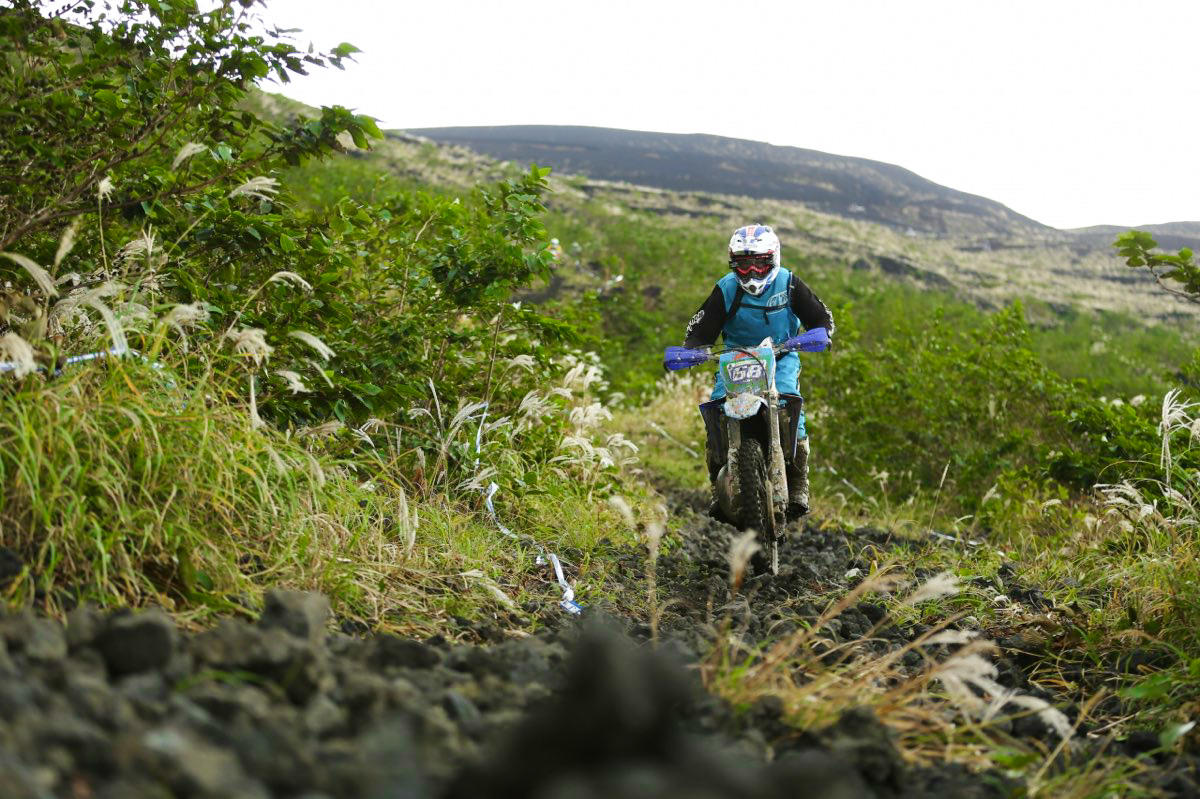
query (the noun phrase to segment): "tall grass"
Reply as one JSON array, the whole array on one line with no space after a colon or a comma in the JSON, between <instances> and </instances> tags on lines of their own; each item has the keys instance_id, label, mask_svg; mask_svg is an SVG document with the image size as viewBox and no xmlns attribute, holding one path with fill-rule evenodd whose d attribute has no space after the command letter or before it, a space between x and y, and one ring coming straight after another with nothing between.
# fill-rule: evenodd
<instances>
[{"instance_id":1,"label":"tall grass","mask_svg":"<svg viewBox=\"0 0 1200 799\"><path fill-rule=\"evenodd\" d=\"M53 382L30 381L20 390L0 394L0 540L27 557L27 574L7 590L11 595L58 588L104 602L156 602L176 607L201 598L224 605L226 598L254 592L253 584L281 579L353 599L358 592L351 574L338 558L364 560L392 543L377 506L387 503L377 493L365 492L343 464L316 457L292 437L248 425L245 416L212 379L189 382L135 360L112 360L105 366L78 369Z\"/></svg>"},{"instance_id":2,"label":"tall grass","mask_svg":"<svg viewBox=\"0 0 1200 799\"><path fill-rule=\"evenodd\" d=\"M357 429L331 423L297 431L280 430L258 418L244 378L266 368L267 351L234 341L234 356L212 350L222 340L193 335L188 353L167 341L154 363L130 356L74 367L55 379L34 375L6 382L0 391L0 544L22 556L26 570L5 588L6 600L23 605L40 597L52 610L82 599L108 604L160 604L186 615L254 608L264 588L277 583L327 592L341 614L398 629L442 631L452 618L557 592L523 546L504 536L479 507L480 493L492 479L503 487L496 503L505 524L555 550L573 553L564 559L584 598L604 590L607 563L592 563L590 553L606 539L630 538L602 500L632 463L632 444L603 427L612 414L592 393L603 386L602 372L590 356L569 355L557 364L498 369L499 381L533 380L547 388L528 392L514 415L484 419L482 403L465 401L448 408L431 388L429 407L416 406L405 416L371 420Z\"/></svg>"}]
</instances>

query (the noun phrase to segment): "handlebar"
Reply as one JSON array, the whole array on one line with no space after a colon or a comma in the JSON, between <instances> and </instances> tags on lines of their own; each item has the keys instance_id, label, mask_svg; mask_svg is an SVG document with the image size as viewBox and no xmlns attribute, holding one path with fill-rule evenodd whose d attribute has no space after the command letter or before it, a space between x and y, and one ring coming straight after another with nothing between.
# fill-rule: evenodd
<instances>
[{"instance_id":1,"label":"handlebar","mask_svg":"<svg viewBox=\"0 0 1200 799\"><path fill-rule=\"evenodd\" d=\"M664 357L664 366L671 372L702 364L730 351L744 350L744 348L736 347L710 352L677 346L665 348ZM827 328L819 327L788 339L774 348L776 354L795 351L820 352L828 349L831 343Z\"/></svg>"}]
</instances>

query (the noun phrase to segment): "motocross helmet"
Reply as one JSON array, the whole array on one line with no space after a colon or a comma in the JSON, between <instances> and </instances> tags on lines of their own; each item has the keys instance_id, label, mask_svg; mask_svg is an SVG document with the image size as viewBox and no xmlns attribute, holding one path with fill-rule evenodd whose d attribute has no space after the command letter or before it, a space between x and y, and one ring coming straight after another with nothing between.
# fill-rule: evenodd
<instances>
[{"instance_id":1,"label":"motocross helmet","mask_svg":"<svg viewBox=\"0 0 1200 799\"><path fill-rule=\"evenodd\" d=\"M774 280L780 267L780 241L771 228L757 223L753 223L737 229L732 235L729 245L729 266L740 286L748 294L759 297Z\"/></svg>"}]
</instances>

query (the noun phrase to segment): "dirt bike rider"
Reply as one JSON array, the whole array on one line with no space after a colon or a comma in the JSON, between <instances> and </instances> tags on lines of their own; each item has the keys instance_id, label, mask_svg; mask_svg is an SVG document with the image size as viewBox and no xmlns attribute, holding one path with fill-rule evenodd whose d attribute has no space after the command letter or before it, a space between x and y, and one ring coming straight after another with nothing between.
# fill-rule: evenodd
<instances>
[{"instance_id":1,"label":"dirt bike rider","mask_svg":"<svg viewBox=\"0 0 1200 799\"><path fill-rule=\"evenodd\" d=\"M832 337L834 326L831 312L803 281L781 266L779 239L770 227L755 222L738 228L729 241L729 273L718 280L711 294L689 322L683 346L697 349L711 347L722 334L726 345L755 347L769 335L777 344L798 333L801 324L806 331L823 326ZM789 490L788 515L794 517L806 514L809 508L808 473L809 446L801 397L798 392L799 356L794 351L778 357L775 380L788 423L781 426ZM727 458L721 443L721 408L726 390L718 373L709 402L700 406L707 433L706 461L714 493L709 515L720 515L715 492L717 474Z\"/></svg>"}]
</instances>

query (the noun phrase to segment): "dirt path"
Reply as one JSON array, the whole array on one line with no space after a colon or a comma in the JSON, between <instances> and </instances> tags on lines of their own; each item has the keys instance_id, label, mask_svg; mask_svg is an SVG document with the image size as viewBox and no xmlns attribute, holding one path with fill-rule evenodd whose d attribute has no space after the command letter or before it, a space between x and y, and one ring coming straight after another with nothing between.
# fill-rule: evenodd
<instances>
[{"instance_id":1,"label":"dirt path","mask_svg":"<svg viewBox=\"0 0 1200 799\"><path fill-rule=\"evenodd\" d=\"M671 512L685 519L682 543L660 557L655 568L663 609L657 625L658 647L648 646L652 624L626 607L592 607L582 623L549 611L542 632L532 636L489 623L470 625L476 645L328 633L326 600L316 595L276 591L258 623L227 620L208 632L184 635L164 614L73 611L66 625L27 612L0 618L0 784L6 797L554 797L965 797L1022 796L1023 784L997 767L971 771L962 765L908 763L900 754L904 735L846 699L820 723L800 730L784 721L795 714L791 698L766 692L737 706L706 691L703 683L737 671L714 652L742 653L748 664L770 646L797 636L871 568L855 554L896 544L886 531L799 528L783 552L781 575L749 579L736 594L730 590L727 556L732 529L698 515L699 496L673 496ZM848 666L848 651L867 659L904 651L881 682L909 679L929 668L925 653L905 647L931 629L927 624L889 624L882 603L853 602L826 624L809 660L829 666L828 673L788 666L787 682L803 689ZM1050 695L1028 676L1038 665L1002 648L997 662L999 683L1057 704L1075 721L1071 697ZM1051 751L1059 741L1037 714L1026 713L997 730L996 737L1032 751ZM645 594L648 562L644 552L612 550L621 565L622 597ZM1182 796L1192 787L1187 763L1154 763L1143 782ZM1115 745L1103 737L1088 739L1083 724L1059 761L1066 768ZM942 709L917 702L901 712L941 713ZM1038 595L1013 583L1006 588L1032 602Z\"/></svg>"},{"instance_id":2,"label":"dirt path","mask_svg":"<svg viewBox=\"0 0 1200 799\"><path fill-rule=\"evenodd\" d=\"M836 528L812 520L790 526L788 542L781 550L780 575L749 578L738 593L730 591L728 554L734 529L705 518L706 495L671 493L671 516L686 519L680 548L658 561L657 578L672 594L659 625L665 635L689 642L692 652L746 652L749 664L784 641L800 638L812 649L807 668L769 685L787 691L818 683L832 674L855 679L871 673L878 683L881 671L854 667L854 660L869 665L903 653L886 671L883 682L915 681L968 650L957 644L913 646L944 629L948 635L990 644L981 650L994 667L993 680L1020 700L1006 703L987 728L987 740L1003 756L997 762L1006 766L1045 761L1035 784L1027 784L1017 770L979 768L980 758L960 758L977 766L970 775L957 767L929 763L929 747L908 717L940 715L944 726L949 705L935 706L924 700L893 708L901 719L879 738L916 754L916 762L879 771L876 758L852 747L848 761L876 796L923 796L941 792L956 796L1019 796L1037 786L1041 795L1099 795L1200 796L1200 758L1186 750L1180 754L1161 749L1158 730L1137 729L1135 703L1124 700L1115 688L1161 664L1163 652L1135 647L1110 662L1096 663L1084 653L1071 607L1058 607L1040 588L1022 582L1016 564L1003 564L994 578L974 577L960 585L960 600L1003 604L1005 622L982 625L966 611L941 613L929 618L894 616L874 593L831 615L823 613L856 588L886 553L895 553L917 584L936 578L933 571L920 568L928 551L958 546L945 535L902 535L876 528ZM768 740L770 757L812 742L811 733L777 728L778 738ZM1066 742L1047 713L1030 712L1041 703L1060 711L1070 729ZM847 704L838 691L812 690L805 699ZM818 734L822 746L844 752L844 743ZM834 728L861 712L849 707ZM802 632L819 625L819 636ZM734 688L733 696L754 694ZM863 691L866 700L881 691ZM937 760L951 753L946 746Z\"/></svg>"}]
</instances>

